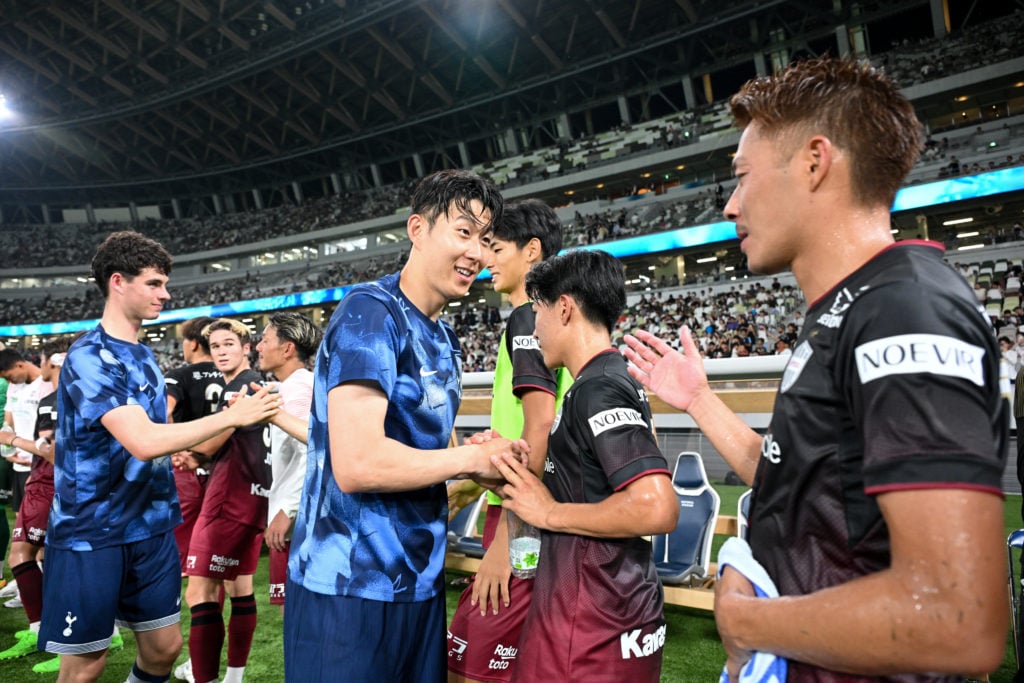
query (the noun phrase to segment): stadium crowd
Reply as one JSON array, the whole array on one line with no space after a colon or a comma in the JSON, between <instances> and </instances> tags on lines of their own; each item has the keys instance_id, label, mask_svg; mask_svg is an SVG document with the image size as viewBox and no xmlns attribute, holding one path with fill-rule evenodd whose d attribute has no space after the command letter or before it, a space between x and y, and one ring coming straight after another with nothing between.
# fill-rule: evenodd
<instances>
[{"instance_id":1,"label":"stadium crowd","mask_svg":"<svg viewBox=\"0 0 1024 683\"><path fill-rule=\"evenodd\" d=\"M415 180L374 188L346 191L335 195L307 199L299 203L286 195L281 205L262 209L176 219L144 219L130 226L102 221L94 224L4 224L5 231L14 241L12 246L19 254L19 266L45 267L80 263L109 232L126 228L136 230L164 244L176 255L244 245L276 237L300 234L391 214L407 205ZM1024 51L1024 11L1001 20L981 23L958 34L914 42L905 41L872 58L904 87L1020 56ZM692 143L713 130L716 124L701 123L706 120L717 121L725 112L725 102L719 102L651 122L653 133L630 145L627 156ZM572 161L569 146L564 142L530 154L538 159L531 170L508 176L495 171L513 164L507 158L473 168L505 188L545 178L556 168L558 175L576 171L581 167L621 160L624 155L588 155L584 164ZM1010 158L999 148L982 150L991 160L960 163L956 148L978 149L984 135L979 126L976 136L956 143L929 138L920 164L946 160L937 174L941 177L969 174L1024 163L1024 157ZM569 243L585 244L599 241L602 226L614 237L614 225L590 216L573 222ZM688 202L687 210L670 223L670 227L683 227L699 223L706 207L704 196ZM638 234L634 225L619 223L620 233ZM951 121L949 128L976 125L977 121ZM585 147L600 135L580 140L573 147ZM624 125L616 134L625 134L637 126Z\"/></svg>"}]
</instances>

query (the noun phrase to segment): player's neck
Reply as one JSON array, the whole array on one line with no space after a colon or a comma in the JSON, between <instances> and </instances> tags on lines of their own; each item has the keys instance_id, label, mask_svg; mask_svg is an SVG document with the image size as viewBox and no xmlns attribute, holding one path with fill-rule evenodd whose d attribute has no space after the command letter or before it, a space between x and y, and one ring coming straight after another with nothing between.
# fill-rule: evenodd
<instances>
[{"instance_id":1,"label":"player's neck","mask_svg":"<svg viewBox=\"0 0 1024 683\"><path fill-rule=\"evenodd\" d=\"M226 384L233 381L244 371L249 369L248 363L242 363L235 369L229 373L223 373Z\"/></svg>"},{"instance_id":2,"label":"player's neck","mask_svg":"<svg viewBox=\"0 0 1024 683\"><path fill-rule=\"evenodd\" d=\"M304 364L296 359L296 360L287 362L280 367L273 370L272 373L278 381L283 382L289 378L293 373L304 367Z\"/></svg>"},{"instance_id":3,"label":"player's neck","mask_svg":"<svg viewBox=\"0 0 1024 683\"><path fill-rule=\"evenodd\" d=\"M577 376L581 369L602 352L608 351L611 347L610 337L607 332L589 326L577 329L571 338L572 344L565 355L564 365L573 377Z\"/></svg>"},{"instance_id":4,"label":"player's neck","mask_svg":"<svg viewBox=\"0 0 1024 683\"><path fill-rule=\"evenodd\" d=\"M124 342L133 344L138 343L138 337L142 324L141 319L130 318L121 311L108 299L100 322L107 335Z\"/></svg>"},{"instance_id":5,"label":"player's neck","mask_svg":"<svg viewBox=\"0 0 1024 683\"><path fill-rule=\"evenodd\" d=\"M509 300L513 308L517 308L529 301L529 300L525 287L525 281L523 281L512 291L508 293Z\"/></svg>"}]
</instances>

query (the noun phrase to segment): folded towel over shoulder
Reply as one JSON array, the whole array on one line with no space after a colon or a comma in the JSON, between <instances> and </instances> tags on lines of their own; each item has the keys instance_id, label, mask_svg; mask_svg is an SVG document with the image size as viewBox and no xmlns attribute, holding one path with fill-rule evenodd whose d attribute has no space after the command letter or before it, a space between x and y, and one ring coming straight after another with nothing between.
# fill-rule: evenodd
<instances>
[{"instance_id":1,"label":"folded towel over shoulder","mask_svg":"<svg viewBox=\"0 0 1024 683\"><path fill-rule=\"evenodd\" d=\"M718 557L718 573L719 579L725 567L729 566L740 573L751 582L758 597L767 598L779 597L778 591L766 570L754 559L750 548L746 541L738 537L731 537L721 547ZM785 683L787 676L787 663L785 659L769 653L755 652L752 657L742 669L740 675L740 683ZM729 683L728 673L723 669L719 683Z\"/></svg>"}]
</instances>

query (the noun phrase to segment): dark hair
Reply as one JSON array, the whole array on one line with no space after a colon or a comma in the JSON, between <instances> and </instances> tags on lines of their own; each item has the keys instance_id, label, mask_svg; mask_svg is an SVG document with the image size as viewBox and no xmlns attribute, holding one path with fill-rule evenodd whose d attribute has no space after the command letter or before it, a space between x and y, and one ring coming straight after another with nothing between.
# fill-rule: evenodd
<instances>
[{"instance_id":1,"label":"dark hair","mask_svg":"<svg viewBox=\"0 0 1024 683\"><path fill-rule=\"evenodd\" d=\"M172 257L159 243L133 231L120 231L112 233L99 245L92 261L92 275L104 298L108 297L109 279L115 273L120 273L129 278L133 278L147 268L152 268L166 276L170 274L172 266Z\"/></svg>"},{"instance_id":2,"label":"dark hair","mask_svg":"<svg viewBox=\"0 0 1024 683\"><path fill-rule=\"evenodd\" d=\"M20 352L12 348L6 348L0 351L0 372L6 372L19 362L23 361L24 359Z\"/></svg>"},{"instance_id":3,"label":"dark hair","mask_svg":"<svg viewBox=\"0 0 1024 683\"><path fill-rule=\"evenodd\" d=\"M75 335L65 335L50 339L43 343L40 348L41 355L51 359L54 354L67 352L72 344L80 334Z\"/></svg>"},{"instance_id":4,"label":"dark hair","mask_svg":"<svg viewBox=\"0 0 1024 683\"><path fill-rule=\"evenodd\" d=\"M593 324L602 325L611 333L626 304L625 273L622 265L617 259L606 252L598 250L575 250L535 264L526 277L526 291L531 300L550 306L563 294L571 296L579 307L585 318Z\"/></svg>"},{"instance_id":5,"label":"dark hair","mask_svg":"<svg viewBox=\"0 0 1024 683\"><path fill-rule=\"evenodd\" d=\"M210 352L208 339L203 333L204 329L214 321L214 318L207 316L202 316L188 320L181 325L181 334L183 339L198 343L207 354Z\"/></svg>"},{"instance_id":6,"label":"dark hair","mask_svg":"<svg viewBox=\"0 0 1024 683\"><path fill-rule=\"evenodd\" d=\"M503 199L497 188L488 180L468 171L452 169L435 172L422 179L417 186L411 201L411 212L426 217L431 228L438 216L442 214L447 217L452 206L471 216L470 205L473 200L479 200L485 210L490 210L490 224L501 221L503 208Z\"/></svg>"},{"instance_id":7,"label":"dark hair","mask_svg":"<svg viewBox=\"0 0 1024 683\"><path fill-rule=\"evenodd\" d=\"M561 250L563 241L562 224L552 208L540 199L524 199L505 204L500 221L492 221L489 234L495 238L515 243L520 250L533 238L539 239L542 250L542 260L555 256Z\"/></svg>"},{"instance_id":8,"label":"dark hair","mask_svg":"<svg viewBox=\"0 0 1024 683\"><path fill-rule=\"evenodd\" d=\"M284 341L292 342L295 346L299 359L304 363L316 353L322 338L322 331L307 316L293 312L279 312L271 315L267 326L275 329L278 337Z\"/></svg>"},{"instance_id":9,"label":"dark hair","mask_svg":"<svg viewBox=\"0 0 1024 683\"><path fill-rule=\"evenodd\" d=\"M748 81L729 101L732 115L739 127L744 128L755 120L765 136L779 137L798 130L826 136L851 159L852 190L855 198L864 206L892 205L897 191L917 159L922 145L922 129L911 104L898 90L896 84L868 62L826 57L793 63L778 75L761 77Z\"/></svg>"}]
</instances>

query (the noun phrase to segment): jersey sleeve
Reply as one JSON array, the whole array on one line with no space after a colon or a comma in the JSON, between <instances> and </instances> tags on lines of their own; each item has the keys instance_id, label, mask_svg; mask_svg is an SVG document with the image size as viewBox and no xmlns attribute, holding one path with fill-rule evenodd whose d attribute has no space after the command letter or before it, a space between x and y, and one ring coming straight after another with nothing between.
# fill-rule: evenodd
<instances>
[{"instance_id":1,"label":"jersey sleeve","mask_svg":"<svg viewBox=\"0 0 1024 683\"><path fill-rule=\"evenodd\" d=\"M589 444L589 451L595 455L606 475L613 490L619 491L638 478L655 473L669 473L668 466L652 432L650 410L643 390L630 384L623 379L606 376L589 380L584 391L577 387L577 413L575 417L581 421L581 430Z\"/></svg>"},{"instance_id":2,"label":"jersey sleeve","mask_svg":"<svg viewBox=\"0 0 1024 683\"><path fill-rule=\"evenodd\" d=\"M62 371L61 382L67 382L68 393L86 427L93 428L106 413L115 408L138 403L133 397L129 389L129 375L126 367L110 350L98 344L86 344L73 349L67 356Z\"/></svg>"},{"instance_id":3,"label":"jersey sleeve","mask_svg":"<svg viewBox=\"0 0 1024 683\"><path fill-rule=\"evenodd\" d=\"M395 386L397 361L401 341L399 337L397 324L387 305L372 295L361 292L352 292L342 300L341 308L336 312L337 323L330 325L324 342L328 361L326 386L328 391L347 381L368 381L376 383L389 398Z\"/></svg>"},{"instance_id":4,"label":"jersey sleeve","mask_svg":"<svg viewBox=\"0 0 1024 683\"><path fill-rule=\"evenodd\" d=\"M56 429L56 398L55 394L51 394L40 400L37 410L37 416L35 426L34 438L38 439L43 433L52 432Z\"/></svg>"},{"instance_id":5,"label":"jersey sleeve","mask_svg":"<svg viewBox=\"0 0 1024 683\"><path fill-rule=\"evenodd\" d=\"M174 369L167 373L165 379L166 393L168 397L173 397L177 403L181 403L187 400L185 389L184 377L188 370L187 365Z\"/></svg>"},{"instance_id":6,"label":"jersey sleeve","mask_svg":"<svg viewBox=\"0 0 1024 683\"><path fill-rule=\"evenodd\" d=\"M519 399L526 393L533 390L541 390L555 396L556 384L554 375L546 366L537 340L533 335L535 327L535 316L531 305L528 304L515 308L507 320L505 337L512 365L512 391Z\"/></svg>"},{"instance_id":7,"label":"jersey sleeve","mask_svg":"<svg viewBox=\"0 0 1024 683\"><path fill-rule=\"evenodd\" d=\"M864 295L852 311L837 354L846 364L837 364L837 381L850 404L851 416L863 442L865 491L870 494L910 488L972 488L1000 493L1002 466L994 434L1008 426L997 424L1008 419L1006 401L998 397L999 361L991 337L978 311L965 302L904 281L899 288L890 285Z\"/></svg>"}]
</instances>

